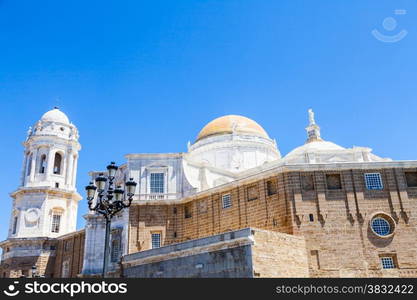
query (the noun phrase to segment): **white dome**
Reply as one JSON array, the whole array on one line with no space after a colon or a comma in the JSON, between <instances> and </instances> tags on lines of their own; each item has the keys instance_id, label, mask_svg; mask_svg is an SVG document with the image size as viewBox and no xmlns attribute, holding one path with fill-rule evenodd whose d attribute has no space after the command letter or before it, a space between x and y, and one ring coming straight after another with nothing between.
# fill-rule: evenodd
<instances>
[{"instance_id":1,"label":"white dome","mask_svg":"<svg viewBox=\"0 0 417 300\"><path fill-rule=\"evenodd\" d=\"M42 116L41 120L45 122L54 122L63 123L69 125L70 123L70 122L67 116L61 111L57 108L54 108L54 109L47 112Z\"/></svg>"},{"instance_id":2,"label":"white dome","mask_svg":"<svg viewBox=\"0 0 417 300\"><path fill-rule=\"evenodd\" d=\"M339 150L344 150L346 149L334 143L327 141L313 141L296 148L286 155L285 158L291 158L297 156L302 156L306 153L323 152L331 152Z\"/></svg>"}]
</instances>

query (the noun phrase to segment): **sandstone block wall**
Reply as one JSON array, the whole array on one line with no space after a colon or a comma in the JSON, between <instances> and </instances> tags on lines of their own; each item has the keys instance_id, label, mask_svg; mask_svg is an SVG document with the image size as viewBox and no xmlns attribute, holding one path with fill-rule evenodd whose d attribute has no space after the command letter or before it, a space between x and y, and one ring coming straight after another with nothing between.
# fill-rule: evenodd
<instances>
[{"instance_id":1,"label":"sandstone block wall","mask_svg":"<svg viewBox=\"0 0 417 300\"><path fill-rule=\"evenodd\" d=\"M126 256L123 261L124 276L132 278L242 278L265 277L286 277L308 277L309 270L304 239L301 237L255 229L249 228L185 242L156 249L141 252ZM289 268L288 264L293 264L293 268Z\"/></svg>"},{"instance_id":2,"label":"sandstone block wall","mask_svg":"<svg viewBox=\"0 0 417 300\"><path fill-rule=\"evenodd\" d=\"M254 239L254 243L252 247L252 258L255 277L272 278L305 278L309 277L309 265L305 240L303 236L296 236L274 232L263 230L254 230L253 235Z\"/></svg>"}]
</instances>

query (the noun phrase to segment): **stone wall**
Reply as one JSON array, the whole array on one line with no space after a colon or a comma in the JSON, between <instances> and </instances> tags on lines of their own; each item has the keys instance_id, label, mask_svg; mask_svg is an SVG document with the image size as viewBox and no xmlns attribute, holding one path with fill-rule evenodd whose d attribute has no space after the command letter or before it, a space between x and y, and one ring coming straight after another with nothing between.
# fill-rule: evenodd
<instances>
[{"instance_id":1,"label":"stone wall","mask_svg":"<svg viewBox=\"0 0 417 300\"><path fill-rule=\"evenodd\" d=\"M151 233L161 233L163 246L172 246L192 240L213 237L226 232L237 231L243 228L252 227L287 235L283 238L269 234L259 243L270 252L262 259L254 254L255 273L262 277L280 277L305 276L302 259L295 264L291 255L301 257L297 249L304 249L296 238L303 237L305 241L305 251L308 263L309 277L417 277L417 187L408 187L404 175L405 171L417 171L415 168L403 169L399 167L372 169L348 168L334 164L332 168L328 166L309 166L305 169L288 168L272 171L219 187L175 203L154 204L135 202L129 210L128 253L132 254L151 250ZM62 266L65 261L71 265L70 277L78 276L82 268L83 245L84 233L80 232L60 238L57 247L57 257L54 270L49 273L62 277ZM382 238L375 235L370 228L371 218L378 213L384 213L394 220L395 230L389 238ZM384 186L383 190L367 190L364 181L364 173L377 172L381 174ZM384 270L381 266L381 256L394 257L396 269ZM340 176L340 189L330 189L327 184L328 175ZM231 208L222 208L222 196L231 193ZM74 248L63 252L64 242L70 239ZM281 249L273 249L267 245L276 241L281 240ZM149 267L143 274L156 274L154 265ZM271 263L279 264L279 268L266 268ZM172 268L166 263L161 263L164 269ZM291 268L281 268L287 263ZM303 176L311 176L306 181ZM201 254L208 260L207 254Z\"/></svg>"},{"instance_id":2,"label":"stone wall","mask_svg":"<svg viewBox=\"0 0 417 300\"><path fill-rule=\"evenodd\" d=\"M255 277L272 278L305 278L309 277L309 264L307 256L306 244L304 237L285 234L263 230L253 230L254 243L252 247L252 256L254 272Z\"/></svg>"},{"instance_id":3,"label":"stone wall","mask_svg":"<svg viewBox=\"0 0 417 300\"><path fill-rule=\"evenodd\" d=\"M255 229L248 228L240 230L154 249L140 252L126 256L123 260L124 276L132 278L242 278L265 277L276 277L280 274L284 277L308 277L308 264L304 239L286 234L272 232ZM292 264L293 268L288 268L288 264ZM261 271L259 275L257 270Z\"/></svg>"},{"instance_id":4,"label":"stone wall","mask_svg":"<svg viewBox=\"0 0 417 300\"><path fill-rule=\"evenodd\" d=\"M261 228L286 233L292 233L293 225L289 216L290 210L286 201L284 184L274 177L230 189L225 188L224 192L214 193L206 197L197 197L186 204L158 205L140 205L134 204L130 209L130 230L129 253L151 249L150 237L152 232L161 232L164 245L183 242L188 240L200 238L249 227ZM249 187L256 187L259 196L256 200L247 201L247 191ZM231 194L232 207L226 209L222 208L222 196L227 193ZM276 193L269 195L266 190L267 182L272 182L276 187ZM191 217L186 218L185 213L186 206L191 212Z\"/></svg>"},{"instance_id":5,"label":"stone wall","mask_svg":"<svg viewBox=\"0 0 417 300\"><path fill-rule=\"evenodd\" d=\"M50 277L54 276L54 267L56 255L56 248L57 242L55 239L43 238L21 238L19 239L10 239L1 243L3 250L2 259L0 265L0 278L17 278L24 277L28 278L33 276L32 267L36 267L36 275L41 276Z\"/></svg>"},{"instance_id":6,"label":"stone wall","mask_svg":"<svg viewBox=\"0 0 417 300\"><path fill-rule=\"evenodd\" d=\"M373 169L347 168L335 164L331 167L327 166L311 166L304 170L290 170L270 172L262 178L256 177L240 182L231 183L186 200L182 204L160 205L141 205L136 202L130 210L130 226L129 253L151 249L150 238L152 232L161 232L164 246L210 236L247 227L253 227L305 237L311 277L371 277L390 276L413 277L417 276L417 187L407 187L405 180L404 171L416 171L416 169L388 168ZM377 237L370 228L369 223L373 214L383 212L394 219L396 228L394 234L388 239ZM384 190L369 190L365 187L364 173L381 172ZM382 270L380 259L384 255L395 256L397 270ZM340 175L341 189L328 189L326 176L331 174ZM224 209L222 205L222 194L231 193L232 207ZM302 176L312 176L313 190L302 186ZM276 185L276 193L271 195L268 191L271 181ZM253 189L258 190L258 197L253 199ZM185 207L191 212L191 216L185 217ZM248 188L252 189L250 200L248 196Z\"/></svg>"}]
</instances>

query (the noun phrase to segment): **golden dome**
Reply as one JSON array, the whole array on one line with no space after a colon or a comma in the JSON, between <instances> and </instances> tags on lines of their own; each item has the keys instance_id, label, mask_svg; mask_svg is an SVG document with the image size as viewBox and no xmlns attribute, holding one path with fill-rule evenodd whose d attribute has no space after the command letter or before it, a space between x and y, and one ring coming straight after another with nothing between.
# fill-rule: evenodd
<instances>
[{"instance_id":1,"label":"golden dome","mask_svg":"<svg viewBox=\"0 0 417 300\"><path fill-rule=\"evenodd\" d=\"M269 138L268 134L266 132L259 124L252 120L248 118L242 116L234 115L228 115L216 119L207 124L200 132L197 138L197 141L210 136L217 135L226 134L230 134L234 132L238 134L251 135Z\"/></svg>"}]
</instances>

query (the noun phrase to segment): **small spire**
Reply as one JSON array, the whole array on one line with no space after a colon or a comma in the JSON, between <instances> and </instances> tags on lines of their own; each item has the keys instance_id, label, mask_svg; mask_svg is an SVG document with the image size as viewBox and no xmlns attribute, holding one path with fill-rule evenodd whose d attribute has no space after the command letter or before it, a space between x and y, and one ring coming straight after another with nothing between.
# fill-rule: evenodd
<instances>
[{"instance_id":1,"label":"small spire","mask_svg":"<svg viewBox=\"0 0 417 300\"><path fill-rule=\"evenodd\" d=\"M309 118L309 126L306 128L307 134L308 139L307 139L306 143L308 143L316 141L322 141L320 131L320 127L316 124L315 119L315 115L312 109L310 109L308 110Z\"/></svg>"}]
</instances>

